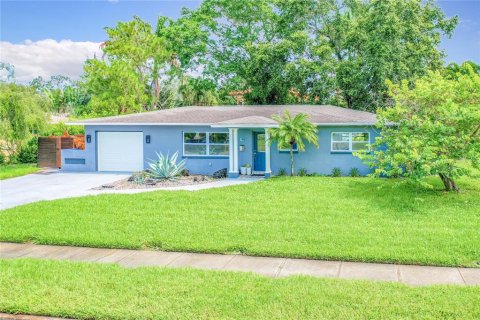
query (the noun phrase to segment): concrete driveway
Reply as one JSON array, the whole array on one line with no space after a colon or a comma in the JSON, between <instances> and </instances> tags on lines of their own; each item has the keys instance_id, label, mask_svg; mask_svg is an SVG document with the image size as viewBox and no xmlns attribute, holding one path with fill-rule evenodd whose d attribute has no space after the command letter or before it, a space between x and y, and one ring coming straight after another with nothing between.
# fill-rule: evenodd
<instances>
[{"instance_id":1,"label":"concrete driveway","mask_svg":"<svg viewBox=\"0 0 480 320\"><path fill-rule=\"evenodd\" d=\"M54 171L41 173L31 174L20 177L3 180L0 181L0 209L4 209L37 201L58 199L92 194L90 189L128 177L128 174L105 173L69 173Z\"/></svg>"}]
</instances>

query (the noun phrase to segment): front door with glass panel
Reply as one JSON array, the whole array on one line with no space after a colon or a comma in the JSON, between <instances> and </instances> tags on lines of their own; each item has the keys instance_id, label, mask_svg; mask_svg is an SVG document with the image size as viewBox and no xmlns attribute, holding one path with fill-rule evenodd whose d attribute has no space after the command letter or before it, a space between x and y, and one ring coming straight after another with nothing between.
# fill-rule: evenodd
<instances>
[{"instance_id":1,"label":"front door with glass panel","mask_svg":"<svg viewBox=\"0 0 480 320\"><path fill-rule=\"evenodd\" d=\"M262 172L265 171L265 135L264 133L260 133L254 132L253 139L254 137L253 146L253 159L254 157L253 171L258 171Z\"/></svg>"}]
</instances>

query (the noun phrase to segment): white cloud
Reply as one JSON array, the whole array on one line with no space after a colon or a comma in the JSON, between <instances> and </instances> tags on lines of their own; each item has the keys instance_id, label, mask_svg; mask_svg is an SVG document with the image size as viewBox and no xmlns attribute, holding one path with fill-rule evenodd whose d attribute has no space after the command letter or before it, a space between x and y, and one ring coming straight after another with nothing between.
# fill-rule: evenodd
<instances>
[{"instance_id":1,"label":"white cloud","mask_svg":"<svg viewBox=\"0 0 480 320\"><path fill-rule=\"evenodd\" d=\"M0 61L7 62L15 66L15 78L17 82L26 83L38 76L45 78L60 74L76 79L82 74L84 61L88 58L93 58L95 53L99 57L101 57L100 43L92 42L76 42L69 40L64 40L58 41L51 39L46 39L33 42L28 39L21 44L16 44L4 41L0 41Z\"/></svg>"}]
</instances>

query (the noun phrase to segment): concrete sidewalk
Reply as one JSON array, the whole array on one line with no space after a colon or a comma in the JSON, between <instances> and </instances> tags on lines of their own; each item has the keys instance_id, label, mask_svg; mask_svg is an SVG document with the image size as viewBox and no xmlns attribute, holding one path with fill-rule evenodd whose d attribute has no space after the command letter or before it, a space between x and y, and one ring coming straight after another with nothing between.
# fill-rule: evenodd
<instances>
[{"instance_id":1,"label":"concrete sidewalk","mask_svg":"<svg viewBox=\"0 0 480 320\"><path fill-rule=\"evenodd\" d=\"M79 247L5 243L0 243L0 258L30 258L51 259L108 263L117 263L125 267L153 266L186 267L214 270L225 270L251 272L272 277L282 277L294 275L308 275L318 277L322 277L400 282L408 285L419 286L439 284L468 285L480 285L480 269L471 268L439 267L367 263L280 258L237 255L205 254L140 250L106 249Z\"/></svg>"},{"instance_id":2,"label":"concrete sidewalk","mask_svg":"<svg viewBox=\"0 0 480 320\"><path fill-rule=\"evenodd\" d=\"M65 318L51 317L45 316L25 315L20 314L16 314L0 313L0 319L3 320L70 320L68 319L73 320L75 319Z\"/></svg>"}]
</instances>

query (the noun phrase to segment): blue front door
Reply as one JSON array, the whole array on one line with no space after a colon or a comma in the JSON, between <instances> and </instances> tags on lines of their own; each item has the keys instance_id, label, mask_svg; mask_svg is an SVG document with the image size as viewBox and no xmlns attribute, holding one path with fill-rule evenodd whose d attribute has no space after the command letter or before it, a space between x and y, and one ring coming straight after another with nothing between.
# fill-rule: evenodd
<instances>
[{"instance_id":1,"label":"blue front door","mask_svg":"<svg viewBox=\"0 0 480 320\"><path fill-rule=\"evenodd\" d=\"M254 132L253 137L254 138L253 145L253 157L254 159L253 164L253 171L265 171L265 134L263 133Z\"/></svg>"}]
</instances>

